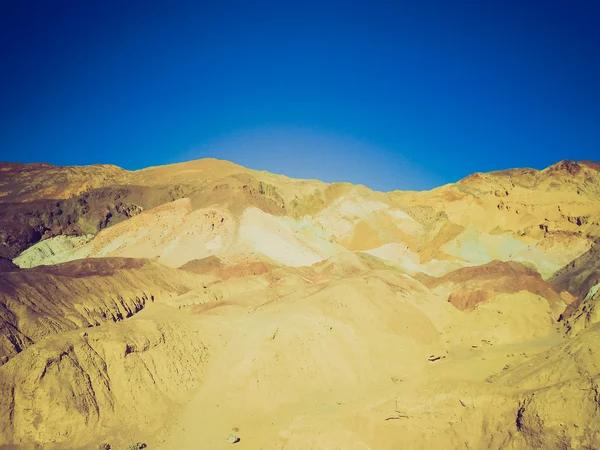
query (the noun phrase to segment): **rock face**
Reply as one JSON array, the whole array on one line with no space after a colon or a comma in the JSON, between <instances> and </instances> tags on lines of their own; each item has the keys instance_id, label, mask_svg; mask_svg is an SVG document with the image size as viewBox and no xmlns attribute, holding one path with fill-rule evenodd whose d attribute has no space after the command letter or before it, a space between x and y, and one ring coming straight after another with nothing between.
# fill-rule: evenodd
<instances>
[{"instance_id":1,"label":"rock face","mask_svg":"<svg viewBox=\"0 0 600 450\"><path fill-rule=\"evenodd\" d=\"M539 355L529 363L508 372L497 382L501 384L515 386L521 391L516 419L519 440L528 448L597 448L600 444L600 431L597 424L598 416L598 386L600 370L600 360L597 356L600 327L594 326L586 330L570 341ZM556 403L566 398L559 408Z\"/></svg>"},{"instance_id":2,"label":"rock face","mask_svg":"<svg viewBox=\"0 0 600 450\"><path fill-rule=\"evenodd\" d=\"M180 271L174 271L146 260L107 258L83 260L47 267L3 273L0 285L0 364L3 364L29 346L48 336L72 330L97 326L106 323L121 321L142 310L149 302L184 293L196 287L203 285L205 278L201 279Z\"/></svg>"},{"instance_id":3,"label":"rock face","mask_svg":"<svg viewBox=\"0 0 600 450\"><path fill-rule=\"evenodd\" d=\"M585 298L592 287L600 283L600 246L597 242L590 250L580 256L555 273L549 281L554 285L560 288L567 289L581 299Z\"/></svg>"},{"instance_id":4,"label":"rock face","mask_svg":"<svg viewBox=\"0 0 600 450\"><path fill-rule=\"evenodd\" d=\"M42 240L58 236L81 236L90 234L94 235L105 228L137 215L146 208L150 208L183 197L180 186L167 186L152 188L137 186L117 186L95 188L65 199L37 199L20 203L3 203L0 212L0 256L14 258L32 245Z\"/></svg>"},{"instance_id":5,"label":"rock face","mask_svg":"<svg viewBox=\"0 0 600 450\"><path fill-rule=\"evenodd\" d=\"M26 268L36 267L42 264L47 265L54 264L62 262L66 254L78 247L90 241L94 235L72 236L59 235L55 237L49 238L39 242L21 253L14 261L17 267Z\"/></svg>"},{"instance_id":6,"label":"rock face","mask_svg":"<svg viewBox=\"0 0 600 450\"><path fill-rule=\"evenodd\" d=\"M0 272L7 272L20 269L19 268L19 267L10 260L11 259L0 257Z\"/></svg>"},{"instance_id":7,"label":"rock face","mask_svg":"<svg viewBox=\"0 0 600 450\"><path fill-rule=\"evenodd\" d=\"M184 400L186 392L195 387L201 378L203 365L209 350L189 329L158 321L133 320L116 329L110 326L52 336L41 343L29 348L0 368L0 419L2 423L0 438L2 442L36 442L46 446L50 444L76 446L89 444L87 433L102 435L112 428L123 430L134 426L150 410L157 419L166 419L166 411ZM150 427L161 427L156 423Z\"/></svg>"},{"instance_id":8,"label":"rock face","mask_svg":"<svg viewBox=\"0 0 600 450\"><path fill-rule=\"evenodd\" d=\"M600 448L598 381L600 370L600 285L597 241L600 235L600 164L564 160L544 170L520 169L474 174L456 183L425 192L375 192L363 186L292 179L209 159L130 172L113 166L68 167L10 164L0 165L0 447L83 448L128 448L136 442L160 449L220 448L234 443L249 449L394 448L456 448L531 449Z\"/></svg>"},{"instance_id":9,"label":"rock face","mask_svg":"<svg viewBox=\"0 0 600 450\"><path fill-rule=\"evenodd\" d=\"M505 293L516 293L524 291L544 298L552 304L557 318L565 309L569 305L576 302L576 298L566 290L561 291L551 284L543 280L536 270L516 262L509 262L494 261L490 263L473 267L467 267L456 270L438 278L427 277L423 279L424 284L440 293L449 292L447 300L457 308L463 310L471 310L498 294Z\"/></svg>"},{"instance_id":10,"label":"rock face","mask_svg":"<svg viewBox=\"0 0 600 450\"><path fill-rule=\"evenodd\" d=\"M472 176L455 184L420 193L394 192L385 194L344 183L325 184L320 182L297 180L250 170L223 161L202 160L193 162L122 173L115 180L118 184L100 186L58 201L45 199L7 205L0 217L0 239L4 256L14 258L32 244L57 236L98 235L89 245L43 258L20 258L24 265L52 263L91 256L155 257L176 268L193 259L215 256L227 263L245 263L249 259L295 266L311 264L347 250L367 252L398 264L411 273L423 273L438 276L463 266L484 264L495 260L529 262L546 278L589 249L597 232L599 216L598 210L600 173L589 163L560 163L543 171L515 170ZM19 198L18 193L7 191L6 199ZM4 186L22 185L22 175L18 182L5 182ZM34 254L48 253L37 246ZM500 201L497 192L504 193Z\"/></svg>"}]
</instances>

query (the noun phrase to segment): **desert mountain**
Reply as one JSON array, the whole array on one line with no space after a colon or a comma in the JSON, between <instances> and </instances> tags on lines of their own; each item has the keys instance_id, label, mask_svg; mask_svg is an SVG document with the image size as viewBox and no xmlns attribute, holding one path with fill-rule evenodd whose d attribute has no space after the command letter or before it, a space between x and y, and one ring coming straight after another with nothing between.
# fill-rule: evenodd
<instances>
[{"instance_id":1,"label":"desert mountain","mask_svg":"<svg viewBox=\"0 0 600 450\"><path fill-rule=\"evenodd\" d=\"M244 449L414 448L527 449L600 448L598 385L600 368L600 331L598 241L600 237L600 165L592 162L562 161L543 170L519 169L474 174L456 183L423 192L376 192L359 185L303 180L248 169L226 161L207 159L128 172L115 166L58 167L44 164L0 164L0 448L98 449L103 442L118 450L138 441L158 449L228 448L231 444Z\"/></svg>"}]
</instances>

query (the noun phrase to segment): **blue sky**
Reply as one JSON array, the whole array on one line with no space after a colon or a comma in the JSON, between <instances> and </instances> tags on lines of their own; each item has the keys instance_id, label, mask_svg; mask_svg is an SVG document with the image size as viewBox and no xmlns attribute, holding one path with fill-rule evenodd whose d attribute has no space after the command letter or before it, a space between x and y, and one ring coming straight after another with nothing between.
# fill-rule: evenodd
<instances>
[{"instance_id":1,"label":"blue sky","mask_svg":"<svg viewBox=\"0 0 600 450\"><path fill-rule=\"evenodd\" d=\"M562 159L600 159L600 2L424 1L413 2L213 1L8 1L0 1L0 160L62 164L112 163L130 169L204 157L228 159L246 166L297 177L361 183L379 190L422 189L457 180L473 172L526 166L540 169Z\"/></svg>"}]
</instances>

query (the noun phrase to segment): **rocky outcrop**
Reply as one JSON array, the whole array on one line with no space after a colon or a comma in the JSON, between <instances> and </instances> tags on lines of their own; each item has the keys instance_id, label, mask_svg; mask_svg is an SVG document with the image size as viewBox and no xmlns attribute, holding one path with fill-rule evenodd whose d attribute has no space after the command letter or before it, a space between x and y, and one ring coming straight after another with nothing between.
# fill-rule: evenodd
<instances>
[{"instance_id":1,"label":"rocky outcrop","mask_svg":"<svg viewBox=\"0 0 600 450\"><path fill-rule=\"evenodd\" d=\"M548 281L552 284L560 288L568 291L582 300L593 286L600 283L600 241L597 241L587 252L570 262L554 274Z\"/></svg>"},{"instance_id":2,"label":"rocky outcrop","mask_svg":"<svg viewBox=\"0 0 600 450\"><path fill-rule=\"evenodd\" d=\"M50 267L42 267L5 273L0 280L0 364L3 364L32 344L48 336L76 329L98 326L105 323L117 322L132 316L144 308L146 304L183 293L202 285L201 277L186 272L168 268L148 261L116 258L92 259L72 262Z\"/></svg>"},{"instance_id":3,"label":"rocky outcrop","mask_svg":"<svg viewBox=\"0 0 600 450\"><path fill-rule=\"evenodd\" d=\"M95 235L98 231L132 217L144 210L183 197L183 191L180 187L164 186L152 187L115 185L110 187L95 188L70 198L57 200L41 199L17 203L5 203L0 210L0 256L14 258L24 250L41 240L61 235L74 236Z\"/></svg>"},{"instance_id":4,"label":"rocky outcrop","mask_svg":"<svg viewBox=\"0 0 600 450\"><path fill-rule=\"evenodd\" d=\"M13 271L18 269L20 268L9 259L7 258L0 257L0 273L5 272Z\"/></svg>"},{"instance_id":5,"label":"rocky outcrop","mask_svg":"<svg viewBox=\"0 0 600 450\"><path fill-rule=\"evenodd\" d=\"M519 407L515 414L515 421L519 440L525 441L523 447L530 448L558 449L571 448L600 448L600 432L597 425L600 418L600 400L598 384L600 383L600 361L597 356L600 333L600 325L597 324L581 333L569 342L539 355L529 363L509 371L498 380L499 384L510 386L521 390L522 394L518 396Z\"/></svg>"},{"instance_id":6,"label":"rocky outcrop","mask_svg":"<svg viewBox=\"0 0 600 450\"><path fill-rule=\"evenodd\" d=\"M44 447L66 445L72 448L91 445L95 436L101 436L115 427L121 430L135 429L142 419L148 429L160 429L169 418L169 408L182 403L187 392L197 386L208 358L209 349L197 332L179 324L135 319L117 326L106 326L52 336L40 343L29 348L0 368L0 444L27 444L36 443Z\"/></svg>"},{"instance_id":7,"label":"rocky outcrop","mask_svg":"<svg viewBox=\"0 0 600 450\"><path fill-rule=\"evenodd\" d=\"M598 344L600 340L596 246L588 252L594 236L600 235L600 173L592 163L563 161L544 170L520 169L478 174L428 192L374 192L364 186L291 179L214 160L202 160L129 172L113 168L54 168L50 166L0 166L0 256L18 256L18 269L6 258L0 264L0 446L40 446L44 448L98 448L99 442L125 449L124 435L154 448L218 448L230 432L241 433L240 445L250 448L396 448L399 443L413 443L416 448L600 448L598 425ZM561 312L567 336L556 321Z\"/></svg>"},{"instance_id":8,"label":"rocky outcrop","mask_svg":"<svg viewBox=\"0 0 600 450\"><path fill-rule=\"evenodd\" d=\"M74 236L68 236L60 235L58 236L46 239L37 243L23 251L18 257L13 259L13 263L21 268L31 268L42 264L47 265L55 264L63 262L65 254L82 245L90 241L94 235Z\"/></svg>"},{"instance_id":9,"label":"rocky outcrop","mask_svg":"<svg viewBox=\"0 0 600 450\"><path fill-rule=\"evenodd\" d=\"M524 264L516 262L504 262L495 260L490 263L472 267L466 267L458 269L438 278L428 277L419 277L425 285L433 289L440 287L439 292L449 292L448 301L457 308L464 311L469 311L498 294L511 294L523 291L529 292L545 299L552 305L559 315L563 310L565 306L574 302L576 298L542 279L541 275L534 269Z\"/></svg>"}]
</instances>

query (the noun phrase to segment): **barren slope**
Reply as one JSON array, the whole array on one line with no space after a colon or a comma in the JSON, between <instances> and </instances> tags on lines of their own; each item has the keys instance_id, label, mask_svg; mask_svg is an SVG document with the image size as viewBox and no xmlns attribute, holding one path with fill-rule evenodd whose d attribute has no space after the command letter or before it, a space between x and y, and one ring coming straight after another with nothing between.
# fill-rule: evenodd
<instances>
[{"instance_id":1,"label":"barren slope","mask_svg":"<svg viewBox=\"0 0 600 450\"><path fill-rule=\"evenodd\" d=\"M47 267L43 266L34 269L5 272L0 280L0 365L23 350L47 336L63 333L70 330L98 326L104 323L120 321L140 311L149 302L160 301L172 295L177 295L206 284L210 276L195 276L186 272L173 270L147 260L135 259L106 258L102 259L89 259Z\"/></svg>"},{"instance_id":2,"label":"barren slope","mask_svg":"<svg viewBox=\"0 0 600 450\"><path fill-rule=\"evenodd\" d=\"M130 172L109 166L82 168L6 165L0 173L4 202L0 218L1 253L0 266L0 448L97 449L102 442L120 450L139 440L153 449L229 448L228 435L238 436L237 449L386 449L407 448L534 449L599 448L598 395L600 319L596 240L600 234L600 174L597 163L563 161L543 170L519 169L481 174L426 192L374 192L363 186L302 180L247 169L225 161L208 159Z\"/></svg>"}]
</instances>

